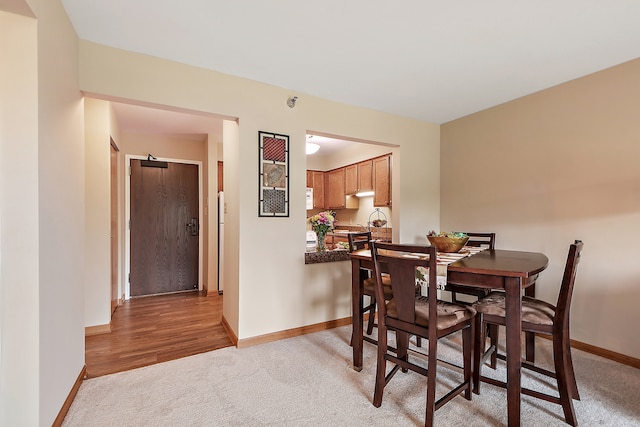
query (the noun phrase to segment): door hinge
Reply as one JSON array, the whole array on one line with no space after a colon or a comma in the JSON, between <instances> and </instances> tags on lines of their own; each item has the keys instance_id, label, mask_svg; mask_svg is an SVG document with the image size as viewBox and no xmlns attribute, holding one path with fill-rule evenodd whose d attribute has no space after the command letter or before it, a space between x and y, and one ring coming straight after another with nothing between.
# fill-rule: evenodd
<instances>
[{"instance_id":1,"label":"door hinge","mask_svg":"<svg viewBox=\"0 0 640 427\"><path fill-rule=\"evenodd\" d=\"M128 220L128 229L131 230L131 220Z\"/></svg>"},{"instance_id":2,"label":"door hinge","mask_svg":"<svg viewBox=\"0 0 640 427\"><path fill-rule=\"evenodd\" d=\"M132 169L130 165L128 168L129 177L130 175L131 177L132 171Z\"/></svg>"},{"instance_id":3,"label":"door hinge","mask_svg":"<svg viewBox=\"0 0 640 427\"><path fill-rule=\"evenodd\" d=\"M128 281L130 284L130 274L128 274Z\"/></svg>"}]
</instances>

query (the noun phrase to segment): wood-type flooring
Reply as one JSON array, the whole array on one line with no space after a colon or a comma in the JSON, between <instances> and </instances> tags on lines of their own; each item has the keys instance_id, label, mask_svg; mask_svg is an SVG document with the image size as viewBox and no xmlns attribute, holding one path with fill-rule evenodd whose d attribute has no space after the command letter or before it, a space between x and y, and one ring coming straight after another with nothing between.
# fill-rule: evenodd
<instances>
[{"instance_id":1,"label":"wood-type flooring","mask_svg":"<svg viewBox=\"0 0 640 427\"><path fill-rule=\"evenodd\" d=\"M91 378L184 357L225 347L231 346L232 342L221 324L223 296L203 296L197 292L180 293L131 299L116 309L112 318L111 332L85 337L85 361L87 368L87 377Z\"/></svg>"}]
</instances>

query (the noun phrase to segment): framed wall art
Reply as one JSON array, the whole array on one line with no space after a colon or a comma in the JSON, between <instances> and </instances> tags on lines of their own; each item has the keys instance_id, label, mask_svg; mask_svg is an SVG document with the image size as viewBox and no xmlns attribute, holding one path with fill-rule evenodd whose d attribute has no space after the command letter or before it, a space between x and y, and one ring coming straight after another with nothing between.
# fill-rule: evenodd
<instances>
[{"instance_id":1,"label":"framed wall art","mask_svg":"<svg viewBox=\"0 0 640 427\"><path fill-rule=\"evenodd\" d=\"M259 133L259 217L289 217L289 136L260 131Z\"/></svg>"}]
</instances>

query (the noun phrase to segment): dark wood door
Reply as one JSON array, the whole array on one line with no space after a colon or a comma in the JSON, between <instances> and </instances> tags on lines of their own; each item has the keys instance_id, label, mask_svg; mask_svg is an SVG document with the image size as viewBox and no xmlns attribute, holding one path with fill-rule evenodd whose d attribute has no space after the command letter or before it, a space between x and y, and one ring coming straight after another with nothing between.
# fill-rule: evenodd
<instances>
[{"instance_id":1,"label":"dark wood door","mask_svg":"<svg viewBox=\"0 0 640 427\"><path fill-rule=\"evenodd\" d=\"M131 260L130 291L131 297L198 289L199 211L198 166L194 165L168 162L165 167L154 167L142 166L140 160L131 159Z\"/></svg>"}]
</instances>

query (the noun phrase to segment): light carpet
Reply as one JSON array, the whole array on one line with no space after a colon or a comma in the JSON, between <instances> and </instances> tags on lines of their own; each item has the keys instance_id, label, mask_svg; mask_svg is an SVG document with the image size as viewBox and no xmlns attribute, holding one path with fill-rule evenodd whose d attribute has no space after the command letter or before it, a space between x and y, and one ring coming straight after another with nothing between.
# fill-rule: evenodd
<instances>
[{"instance_id":1,"label":"light carpet","mask_svg":"<svg viewBox=\"0 0 640 427\"><path fill-rule=\"evenodd\" d=\"M361 372L352 370L352 351L349 345L351 327L338 328L243 349L229 347L189 357L84 381L64 421L63 426L384 426L409 426L424 425L426 394L426 378L413 372L397 373L385 389L382 406L376 409L372 404L377 346L364 342L364 366ZM572 351L581 400L573 401L580 426L640 426L640 370L577 350ZM481 393L468 402L460 395L435 412L435 424L443 426L506 426L506 390L482 383ZM564 424L562 407L523 395L521 412L523 426L556 426ZM438 347L439 358L461 365L459 332L450 339L441 340ZM461 373L442 364L438 369L438 396L442 395L453 382L461 379ZM543 391L548 390L549 379L523 370L523 385ZM536 359L548 367L552 358L550 341L537 337ZM495 371L485 366L483 375L505 378L504 362Z\"/></svg>"}]
</instances>

